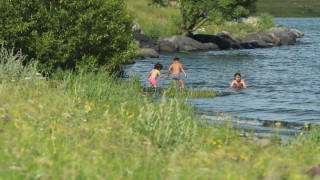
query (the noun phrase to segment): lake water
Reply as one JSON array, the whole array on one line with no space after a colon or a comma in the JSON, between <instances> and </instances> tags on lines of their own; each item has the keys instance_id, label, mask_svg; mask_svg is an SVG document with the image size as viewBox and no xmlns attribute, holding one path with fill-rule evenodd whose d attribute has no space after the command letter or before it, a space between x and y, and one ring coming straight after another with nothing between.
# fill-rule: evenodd
<instances>
[{"instance_id":1,"label":"lake water","mask_svg":"<svg viewBox=\"0 0 320 180\"><path fill-rule=\"evenodd\" d=\"M137 60L135 64L126 66L125 73L128 76L141 75L141 86L149 86L146 76L153 67L155 63L159 62L164 65L163 74L165 74L174 57L179 57L189 77L184 79L187 88L210 90L216 91L218 95L216 98L206 98L190 99L190 103L195 107L196 113L212 122L221 122L229 120L244 129L253 129L259 134L265 134L272 133L274 128L269 125L280 121L282 128L280 133L287 134L293 134L298 132L302 128L304 124L315 124L320 123L320 48L320 18L275 18L275 23L283 25L290 29L297 29L302 31L305 35L303 38L297 39L297 43L292 46L282 46L263 49L250 49L238 50L216 51L193 53L185 53L161 55L159 59L151 59ZM247 89L237 90L229 88L229 84L233 79L235 72L240 72L248 87ZM172 80L158 78L159 87L167 86Z\"/></svg>"}]
</instances>

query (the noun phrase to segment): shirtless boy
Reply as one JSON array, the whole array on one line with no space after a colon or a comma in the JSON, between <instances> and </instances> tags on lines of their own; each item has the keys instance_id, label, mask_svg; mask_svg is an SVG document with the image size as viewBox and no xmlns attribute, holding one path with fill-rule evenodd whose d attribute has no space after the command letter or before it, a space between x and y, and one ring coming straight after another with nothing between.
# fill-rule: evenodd
<instances>
[{"instance_id":1,"label":"shirtless boy","mask_svg":"<svg viewBox=\"0 0 320 180\"><path fill-rule=\"evenodd\" d=\"M173 62L168 69L167 73L167 77L169 77L170 72L172 73L172 77L174 85L174 87L177 87L176 82L176 81L180 81L179 82L182 88L185 88L184 82L182 78L180 76L180 72L184 72L183 73L186 79L187 77L187 75L179 60L179 58L174 58L174 61Z\"/></svg>"}]
</instances>

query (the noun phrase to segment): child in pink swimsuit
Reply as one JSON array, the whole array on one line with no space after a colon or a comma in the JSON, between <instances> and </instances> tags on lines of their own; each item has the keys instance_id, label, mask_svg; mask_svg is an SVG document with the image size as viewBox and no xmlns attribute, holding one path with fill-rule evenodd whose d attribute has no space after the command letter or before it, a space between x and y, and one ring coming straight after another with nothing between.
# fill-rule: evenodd
<instances>
[{"instance_id":1,"label":"child in pink swimsuit","mask_svg":"<svg viewBox=\"0 0 320 180\"><path fill-rule=\"evenodd\" d=\"M149 81L149 82L152 86L153 87L157 87L157 82L156 78L159 76L161 78L167 78L167 76L162 76L160 72L160 70L163 68L162 64L158 63L154 66L154 69L150 71L147 77Z\"/></svg>"},{"instance_id":2,"label":"child in pink swimsuit","mask_svg":"<svg viewBox=\"0 0 320 180\"><path fill-rule=\"evenodd\" d=\"M245 81L241 79L241 74L239 73L235 73L234 78L235 79L231 82L230 87L231 88L247 88Z\"/></svg>"}]
</instances>

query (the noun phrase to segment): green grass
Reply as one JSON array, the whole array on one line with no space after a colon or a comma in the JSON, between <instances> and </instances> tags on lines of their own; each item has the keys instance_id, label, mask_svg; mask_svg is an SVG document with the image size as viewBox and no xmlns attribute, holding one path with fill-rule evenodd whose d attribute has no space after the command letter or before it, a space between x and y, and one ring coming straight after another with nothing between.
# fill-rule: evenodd
<instances>
[{"instance_id":1,"label":"green grass","mask_svg":"<svg viewBox=\"0 0 320 180\"><path fill-rule=\"evenodd\" d=\"M269 13L275 17L320 17L320 1L318 0L280 0L282 1L276 0L258 0L257 7L257 11L258 13L265 12Z\"/></svg>"},{"instance_id":2,"label":"green grass","mask_svg":"<svg viewBox=\"0 0 320 180\"><path fill-rule=\"evenodd\" d=\"M139 23L142 28L144 34L154 39L154 40L158 40L161 35L175 35L180 34L180 19L179 10L174 8L168 7L164 8L162 7L148 6L146 0L127 0L128 8L129 11L134 20ZM266 21L261 21L263 25L253 25L248 23L230 22L226 22L218 25L210 23L205 24L202 28L204 28L206 32L198 32L201 33L210 34L214 34L218 33L222 31L227 31L235 37L240 37L245 35L251 32L262 32L274 25L269 23L263 24ZM259 12L259 17L261 14Z\"/></svg>"},{"instance_id":3,"label":"green grass","mask_svg":"<svg viewBox=\"0 0 320 180\"><path fill-rule=\"evenodd\" d=\"M141 94L140 84L135 78L129 82L119 82L105 72L78 74L59 71L48 80L42 79L31 79L4 77L0 84L0 138L1 157L0 162L0 179L209 179L213 177L217 179L308 179L305 172L310 166L318 164L319 140L319 127L315 126L311 131L309 136L302 134L288 142L281 144L277 142L266 147L261 147L256 143L240 136L238 130L232 128L227 122L225 126L209 125L198 125L199 117L195 116L192 107L187 104L187 96L169 97L164 95L156 101L149 97Z\"/></svg>"},{"instance_id":4,"label":"green grass","mask_svg":"<svg viewBox=\"0 0 320 180\"><path fill-rule=\"evenodd\" d=\"M178 10L173 8L167 7L168 8L163 8L152 6L148 6L146 0L127 0L128 7L129 13L130 11L131 16L133 16L135 21L139 23L142 27L143 33L147 34L150 37L156 40L162 35L168 35L179 34L180 32L179 18Z\"/></svg>"},{"instance_id":5,"label":"green grass","mask_svg":"<svg viewBox=\"0 0 320 180\"><path fill-rule=\"evenodd\" d=\"M160 89L158 88L143 88L142 91L143 93L150 94L157 94L164 95L169 97L186 98L212 98L216 97L216 95L215 91L211 90L207 90L205 89L199 90L189 89L187 90L183 89L173 88L173 86L168 86L170 87Z\"/></svg>"}]
</instances>

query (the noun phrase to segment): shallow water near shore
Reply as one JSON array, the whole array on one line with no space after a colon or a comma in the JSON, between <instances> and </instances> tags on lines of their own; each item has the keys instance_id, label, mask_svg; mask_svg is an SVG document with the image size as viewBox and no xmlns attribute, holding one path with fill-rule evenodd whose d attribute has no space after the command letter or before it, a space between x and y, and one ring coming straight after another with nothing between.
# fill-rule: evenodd
<instances>
[{"instance_id":1,"label":"shallow water near shore","mask_svg":"<svg viewBox=\"0 0 320 180\"><path fill-rule=\"evenodd\" d=\"M140 82L143 87L149 87L146 76L153 67L155 63L159 62L163 64L164 68L161 72L165 74L174 57L179 57L185 69L188 74L188 78L184 79L187 88L216 91L218 97L212 98L196 98L190 99L190 103L194 106L197 114L212 123L230 120L237 126L243 129L248 130L253 129L256 133L261 135L279 133L285 136L291 134L299 133L301 128L306 124L315 124L320 123L320 82L319 78L320 68L320 53L318 48L320 45L320 33L318 24L320 24L320 18L275 18L276 24L281 24L290 29L297 29L302 31L305 35L303 38L297 39L297 43L292 46L284 46L261 49L251 49L220 51L199 52L195 53L163 54L157 59L151 59L137 60L135 64L127 65L125 69L125 76L129 77L137 75L141 75ZM240 72L248 87L247 89L236 90L228 87L236 72ZM171 83L171 79L162 79L158 78L158 87L166 87ZM281 131L274 129L274 122L281 122Z\"/></svg>"}]
</instances>

